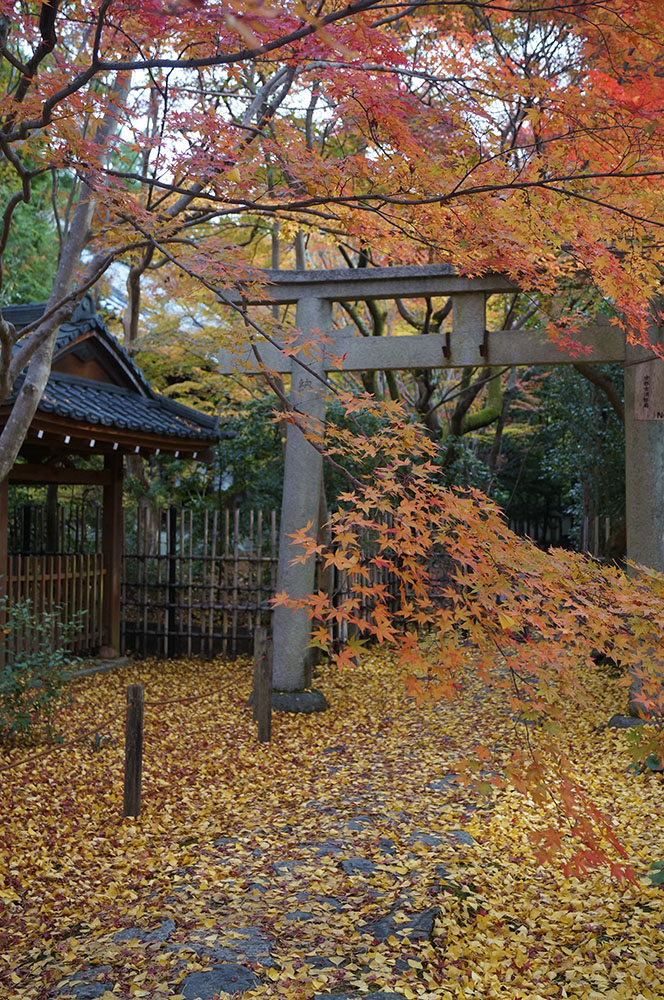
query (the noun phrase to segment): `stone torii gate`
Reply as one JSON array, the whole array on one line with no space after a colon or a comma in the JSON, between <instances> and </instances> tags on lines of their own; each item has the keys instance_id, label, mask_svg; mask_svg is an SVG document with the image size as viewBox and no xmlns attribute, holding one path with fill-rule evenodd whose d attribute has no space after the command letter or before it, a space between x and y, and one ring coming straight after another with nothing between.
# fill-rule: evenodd
<instances>
[{"instance_id":1,"label":"stone torii gate","mask_svg":"<svg viewBox=\"0 0 664 1000\"><path fill-rule=\"evenodd\" d=\"M260 276L267 282L257 293L255 286L240 293L225 293L225 300L240 305L296 305L297 340L288 344L290 351L322 334L332 343L302 364L298 357L266 342L258 345L263 365L271 372L291 375L290 403L313 424L324 424L327 370L350 371L458 368L480 366L551 366L576 362L625 362L626 486L627 555L631 559L664 572L664 363L645 348L626 346L624 334L611 324L588 326L575 338L590 351L581 358L561 349L542 331L508 330L486 331L486 295L520 290L504 276L462 277L445 265L307 271L265 270ZM317 521L322 475L322 458L295 424L287 426L277 588L296 599L313 592L315 561L292 564L294 552L288 536ZM374 299L419 298L428 296L452 296L452 328L450 333L366 338L332 330L332 303ZM306 612L277 607L273 615L274 688L279 694L279 707L296 711L309 711L324 707L323 697L306 691L306 655L312 627ZM220 374L260 374L261 368L249 344L220 355ZM661 330L653 326L651 341L663 339Z\"/></svg>"}]
</instances>

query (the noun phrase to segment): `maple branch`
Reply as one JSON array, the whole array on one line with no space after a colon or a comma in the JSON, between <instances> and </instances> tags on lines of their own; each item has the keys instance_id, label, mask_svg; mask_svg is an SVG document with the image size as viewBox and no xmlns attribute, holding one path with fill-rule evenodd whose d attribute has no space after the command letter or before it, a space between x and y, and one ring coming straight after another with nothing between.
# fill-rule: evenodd
<instances>
[{"instance_id":1,"label":"maple branch","mask_svg":"<svg viewBox=\"0 0 664 1000\"><path fill-rule=\"evenodd\" d=\"M269 42L250 48L246 48L234 53L219 53L213 56L193 58L163 58L136 60L98 61L97 68L104 71L128 71L161 68L186 69L201 69L252 61L263 55L277 51L307 37L320 29L336 22L381 6L381 0L359 0L324 16L315 23L305 25Z\"/></svg>"},{"instance_id":2,"label":"maple branch","mask_svg":"<svg viewBox=\"0 0 664 1000\"><path fill-rule=\"evenodd\" d=\"M40 11L39 24L41 39L32 57L22 70L23 76L19 83L13 98L16 103L21 103L24 99L38 70L40 63L53 51L57 40L55 30L55 23L58 13L60 0L51 0L47 3L42 3Z\"/></svg>"},{"instance_id":3,"label":"maple branch","mask_svg":"<svg viewBox=\"0 0 664 1000\"><path fill-rule=\"evenodd\" d=\"M136 219L123 216L126 222L142 234L151 246L162 254L165 258L190 277L199 282L206 288L215 295L216 299L240 315L244 323L278 350L283 352L283 346L262 327L249 317L246 306L237 304L224 290L193 270L180 260L166 248L165 243L160 241L146 230ZM327 389L338 392L329 381L299 357L293 354L293 359L299 366Z\"/></svg>"},{"instance_id":4,"label":"maple branch","mask_svg":"<svg viewBox=\"0 0 664 1000\"><path fill-rule=\"evenodd\" d=\"M417 0L413 3L402 5L395 5L403 8L396 13L383 18L372 23L372 27L378 27L393 23L409 15L422 6L428 6L427 0ZM387 7L392 6L388 4Z\"/></svg>"}]
</instances>

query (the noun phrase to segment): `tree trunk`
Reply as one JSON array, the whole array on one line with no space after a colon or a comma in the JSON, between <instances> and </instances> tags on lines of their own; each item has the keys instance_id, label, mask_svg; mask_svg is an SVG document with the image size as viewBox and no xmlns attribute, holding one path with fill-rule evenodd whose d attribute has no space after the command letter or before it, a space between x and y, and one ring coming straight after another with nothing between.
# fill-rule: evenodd
<instances>
[{"instance_id":1,"label":"tree trunk","mask_svg":"<svg viewBox=\"0 0 664 1000\"><path fill-rule=\"evenodd\" d=\"M95 202L93 192L83 181L69 231L63 245L53 286L46 307L46 313L55 308L54 314L29 335L30 341L19 350L11 363L10 378L4 373L5 399L11 390L14 382L28 362L24 379L0 438L0 481L7 477L15 462L41 399L50 374L53 351L60 325L68 320L87 289L87 282L101 275L113 259L103 254L96 255L86 269L83 280L78 283L78 291L72 295L76 273L80 266L83 252L88 241ZM125 103L130 74L118 74L113 90L114 103L119 107ZM102 145L117 127L117 115L108 115L95 134L95 143ZM33 353L31 344L38 344Z\"/></svg>"}]
</instances>

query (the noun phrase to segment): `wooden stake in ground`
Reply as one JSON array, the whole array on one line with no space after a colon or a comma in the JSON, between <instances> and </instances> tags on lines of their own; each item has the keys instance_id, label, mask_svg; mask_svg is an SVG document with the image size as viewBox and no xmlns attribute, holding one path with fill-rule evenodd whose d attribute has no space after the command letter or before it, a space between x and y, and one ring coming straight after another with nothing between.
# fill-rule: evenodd
<instances>
[{"instance_id":1,"label":"wooden stake in ground","mask_svg":"<svg viewBox=\"0 0 664 1000\"><path fill-rule=\"evenodd\" d=\"M253 717L258 727L258 741L263 742L269 742L271 738L272 692L272 644L267 638L267 632L265 628L257 627L254 633L254 664L253 687Z\"/></svg>"},{"instance_id":2,"label":"wooden stake in ground","mask_svg":"<svg viewBox=\"0 0 664 1000\"><path fill-rule=\"evenodd\" d=\"M127 689L127 699L125 755L124 790L124 817L139 817L141 808L143 736L144 702L144 685L129 685Z\"/></svg>"}]
</instances>

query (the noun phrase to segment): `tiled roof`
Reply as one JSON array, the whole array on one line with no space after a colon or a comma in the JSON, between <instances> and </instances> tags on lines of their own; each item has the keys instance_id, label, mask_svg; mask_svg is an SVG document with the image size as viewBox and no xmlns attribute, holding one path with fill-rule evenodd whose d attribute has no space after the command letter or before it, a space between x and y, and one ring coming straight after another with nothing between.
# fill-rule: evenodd
<instances>
[{"instance_id":1,"label":"tiled roof","mask_svg":"<svg viewBox=\"0 0 664 1000\"><path fill-rule=\"evenodd\" d=\"M128 387L52 372L37 411L53 414L66 419L103 427L211 443L219 440L218 418L204 414L155 393L131 357L119 343L96 313L90 296L86 296L76 310L69 322L61 326L57 338L54 357L61 353L82 334L91 331L121 363L136 388ZM40 318L45 308L43 304L3 307L3 316L19 329ZM15 392L21 387L18 381Z\"/></svg>"},{"instance_id":2,"label":"tiled roof","mask_svg":"<svg viewBox=\"0 0 664 1000\"><path fill-rule=\"evenodd\" d=\"M147 397L118 386L57 373L51 375L38 408L39 412L54 414L72 420L105 427L180 438L216 442L219 438L218 419L154 394Z\"/></svg>"},{"instance_id":3,"label":"tiled roof","mask_svg":"<svg viewBox=\"0 0 664 1000\"><path fill-rule=\"evenodd\" d=\"M69 321L62 324L58 332L54 352L54 359L83 334L93 330L97 338L109 348L110 352L118 357L132 378L150 395L156 395L131 356L109 330L103 320L95 311L92 297L88 293L77 307ZM13 323L17 330L37 321L44 313L45 303L3 307L3 316L9 322Z\"/></svg>"}]
</instances>

